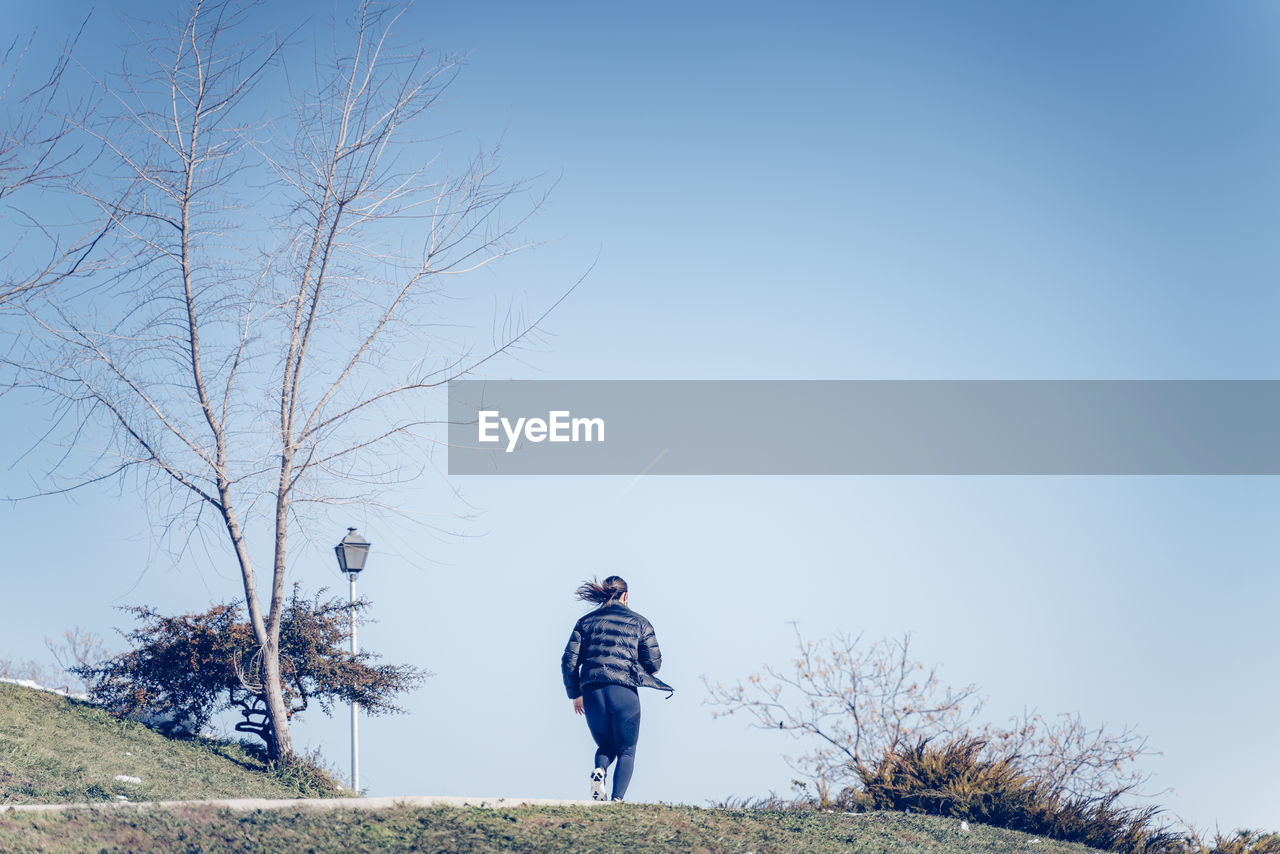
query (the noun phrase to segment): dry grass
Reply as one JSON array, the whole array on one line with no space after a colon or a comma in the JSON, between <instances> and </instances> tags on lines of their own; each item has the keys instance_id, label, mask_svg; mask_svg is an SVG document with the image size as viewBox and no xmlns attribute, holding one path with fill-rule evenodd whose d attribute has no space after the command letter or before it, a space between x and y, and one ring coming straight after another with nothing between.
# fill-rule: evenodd
<instances>
[{"instance_id":1,"label":"dry grass","mask_svg":"<svg viewBox=\"0 0 1280 854\"><path fill-rule=\"evenodd\" d=\"M237 743L206 739L174 740L135 722L116 718L100 708L46 692L0 683L0 804L69 803L119 800L120 796L133 801L248 797L283 798L336 796L344 794L324 773L306 763L270 770ZM141 779L141 783L115 781L117 774Z\"/></svg>"}]
</instances>

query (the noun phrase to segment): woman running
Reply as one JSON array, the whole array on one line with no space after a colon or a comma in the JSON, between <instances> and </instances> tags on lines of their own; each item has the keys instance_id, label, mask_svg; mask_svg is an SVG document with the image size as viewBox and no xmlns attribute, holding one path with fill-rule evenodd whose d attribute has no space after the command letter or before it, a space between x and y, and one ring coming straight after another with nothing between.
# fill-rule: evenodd
<instances>
[{"instance_id":1,"label":"woman running","mask_svg":"<svg viewBox=\"0 0 1280 854\"><path fill-rule=\"evenodd\" d=\"M586 716L588 727L597 746L591 778L591 799L607 800L605 782L608 767L616 759L611 800L622 802L632 775L641 717L637 687L652 687L673 693L673 689L653 676L661 665L661 654L652 625L645 617L629 608L627 583L619 576L610 576L601 583L586 581L575 590L577 598L599 605L576 622L561 661L564 684L576 714Z\"/></svg>"}]
</instances>

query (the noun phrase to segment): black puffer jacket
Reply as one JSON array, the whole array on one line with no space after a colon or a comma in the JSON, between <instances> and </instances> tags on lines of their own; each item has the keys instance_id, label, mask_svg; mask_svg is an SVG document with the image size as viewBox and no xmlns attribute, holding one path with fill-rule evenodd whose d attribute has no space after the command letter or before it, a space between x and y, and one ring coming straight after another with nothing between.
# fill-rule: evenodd
<instances>
[{"instance_id":1,"label":"black puffer jacket","mask_svg":"<svg viewBox=\"0 0 1280 854\"><path fill-rule=\"evenodd\" d=\"M570 699L580 698L584 689L593 685L616 684L634 687L652 687L673 693L673 689L653 676L661 666L661 654L653 627L645 617L616 601L612 600L578 619L563 654L561 664L564 684Z\"/></svg>"}]
</instances>

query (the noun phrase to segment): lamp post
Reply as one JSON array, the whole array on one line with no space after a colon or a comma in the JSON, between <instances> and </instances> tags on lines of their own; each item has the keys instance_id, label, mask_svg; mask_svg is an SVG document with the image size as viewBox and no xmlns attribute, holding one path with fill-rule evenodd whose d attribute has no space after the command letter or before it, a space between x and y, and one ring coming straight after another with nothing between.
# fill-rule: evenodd
<instances>
[{"instance_id":1,"label":"lamp post","mask_svg":"<svg viewBox=\"0 0 1280 854\"><path fill-rule=\"evenodd\" d=\"M356 600L356 576L363 570L371 544L358 535L354 527L349 527L346 537L334 548L341 572L347 574L350 586L350 650L353 657L357 654L357 639L355 606ZM359 793L358 726L358 705L354 700L351 704L351 791Z\"/></svg>"}]
</instances>

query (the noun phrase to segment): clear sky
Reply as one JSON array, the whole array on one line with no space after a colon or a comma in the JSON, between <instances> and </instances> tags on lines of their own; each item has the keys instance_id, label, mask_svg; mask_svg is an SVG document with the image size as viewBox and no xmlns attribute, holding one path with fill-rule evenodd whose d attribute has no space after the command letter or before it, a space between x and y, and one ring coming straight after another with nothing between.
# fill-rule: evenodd
<instances>
[{"instance_id":1,"label":"clear sky","mask_svg":"<svg viewBox=\"0 0 1280 854\"><path fill-rule=\"evenodd\" d=\"M480 276L480 289L457 309L489 335L488 314L513 300L540 310L599 259L585 283L548 319L542 344L486 369L489 377L563 379L1280 379L1280 10L1272 3L984 3L574 4L418 2L400 34L471 58L440 114L461 144L502 142L508 174L555 183L549 202L525 232L542 245ZM454 532L353 512L374 548L361 583L379 622L362 631L362 645L434 671L400 718L371 719L362 726L362 780L371 793L584 797L593 746L560 687L558 657L581 606L570 595L583 577L620 573L632 584L632 604L655 623L675 698L647 692L632 799L694 802L788 791L790 739L710 717L699 676L728 681L789 657L791 620L812 637L843 631L878 637L912 631L916 652L955 684L978 683L997 718L1030 707L1139 729L1162 754L1147 763L1170 813L1203 826L1280 828L1277 572L1280 484L1266 477L423 478L397 495L402 507ZM8 575L0 654L41 657L41 639L74 625L107 633L122 621L114 606L141 602L177 612L239 595L233 565L174 559L154 542L145 508L132 496L106 490L0 508ZM4 30L39 29L47 48L89 3L6 5ZM291 574L306 585L346 589L332 558L333 536L294 547ZM0 447L7 467L45 418L40 408L0 399ZM346 770L346 721L309 713L294 737ZM80 60L89 69L116 63L123 27L100 5ZM263 28L301 24L300 40L313 39L312 4L269 1L254 13ZM0 471L18 493L39 473L39 454Z\"/></svg>"}]
</instances>

